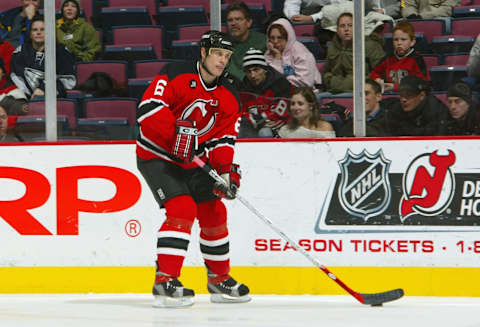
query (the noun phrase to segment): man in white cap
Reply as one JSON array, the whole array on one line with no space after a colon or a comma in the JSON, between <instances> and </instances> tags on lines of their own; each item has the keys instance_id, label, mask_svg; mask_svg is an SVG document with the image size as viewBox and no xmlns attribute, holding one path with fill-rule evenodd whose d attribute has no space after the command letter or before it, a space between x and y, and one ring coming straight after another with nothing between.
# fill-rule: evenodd
<instances>
[{"instance_id":1,"label":"man in white cap","mask_svg":"<svg viewBox=\"0 0 480 327\"><path fill-rule=\"evenodd\" d=\"M290 96L292 91L292 87L288 80L284 76L266 63L265 57L262 51L251 48L246 53L243 59L243 68L245 75L243 82L243 88L239 92L242 102L243 112L242 123L240 131L241 137L273 137L276 130L285 124L288 119L287 101Z\"/></svg>"}]
</instances>

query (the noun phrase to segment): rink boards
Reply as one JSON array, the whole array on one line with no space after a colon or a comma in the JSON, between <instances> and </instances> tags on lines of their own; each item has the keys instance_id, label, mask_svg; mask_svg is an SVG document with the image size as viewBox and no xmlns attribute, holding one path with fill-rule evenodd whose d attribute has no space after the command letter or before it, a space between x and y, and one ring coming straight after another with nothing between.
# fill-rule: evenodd
<instances>
[{"instance_id":1,"label":"rink boards","mask_svg":"<svg viewBox=\"0 0 480 327\"><path fill-rule=\"evenodd\" d=\"M345 139L304 142L237 142L236 159L243 171L241 195L304 249L354 289L361 292L373 292L402 286L408 295L445 296L480 296L480 286L476 282L480 267L480 159L479 138L434 139ZM126 142L87 144L42 144L1 147L0 172L0 235L3 245L0 254L0 293L150 292L153 279L156 241L155 232L165 218L135 166L135 144ZM228 201L232 274L258 294L345 294L342 290L301 254L238 201ZM206 275L198 245L198 226L195 224L181 280L199 293L206 293Z\"/></svg>"}]
</instances>

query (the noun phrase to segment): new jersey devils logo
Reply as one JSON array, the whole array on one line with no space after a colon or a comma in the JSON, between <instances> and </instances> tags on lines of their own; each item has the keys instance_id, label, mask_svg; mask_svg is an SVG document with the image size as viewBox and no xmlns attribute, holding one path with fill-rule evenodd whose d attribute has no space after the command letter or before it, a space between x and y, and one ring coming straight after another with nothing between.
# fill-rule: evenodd
<instances>
[{"instance_id":1,"label":"new jersey devils logo","mask_svg":"<svg viewBox=\"0 0 480 327\"><path fill-rule=\"evenodd\" d=\"M390 160L386 159L380 149L376 154L371 154L364 150L359 154L354 154L348 150L343 160L339 161L341 172L341 184L338 195L340 203L347 213L363 218L366 222L371 217L381 214L389 206L391 198L391 192L388 172L390 164Z\"/></svg>"},{"instance_id":2,"label":"new jersey devils logo","mask_svg":"<svg viewBox=\"0 0 480 327\"><path fill-rule=\"evenodd\" d=\"M431 216L439 214L445 210L449 205L453 197L455 186L454 175L449 168L455 163L456 157L453 151L449 150L448 155L444 156L438 155L436 151L430 154L423 154L414 159L407 169L403 177L403 195L399 205L400 216L402 223L409 216L416 213L427 216Z\"/></svg>"},{"instance_id":3,"label":"new jersey devils logo","mask_svg":"<svg viewBox=\"0 0 480 327\"><path fill-rule=\"evenodd\" d=\"M191 120L196 122L196 126L198 130L198 136L201 136L207 133L214 126L216 119L217 112L212 108L207 108L207 106L218 106L218 100L208 100L198 99L184 109L181 115L181 119L187 120Z\"/></svg>"}]
</instances>

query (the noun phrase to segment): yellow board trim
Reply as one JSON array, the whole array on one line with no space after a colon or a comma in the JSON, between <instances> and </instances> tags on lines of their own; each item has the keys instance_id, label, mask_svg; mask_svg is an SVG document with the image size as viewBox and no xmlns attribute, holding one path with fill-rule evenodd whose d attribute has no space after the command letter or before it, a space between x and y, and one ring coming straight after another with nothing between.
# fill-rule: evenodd
<instances>
[{"instance_id":1,"label":"yellow board trim","mask_svg":"<svg viewBox=\"0 0 480 327\"><path fill-rule=\"evenodd\" d=\"M0 272L0 293L150 293L154 278L154 267L1 267ZM480 273L480 268L401 267L331 267L330 270L355 291L366 293L383 291L396 288L404 288L406 296L455 296L480 297L480 284L476 282ZM232 267L232 276L250 287L252 294L292 294L337 295L346 294L344 290L331 280L316 267ZM195 290L198 294L207 293L205 267L183 267L181 279L184 285Z\"/></svg>"}]
</instances>

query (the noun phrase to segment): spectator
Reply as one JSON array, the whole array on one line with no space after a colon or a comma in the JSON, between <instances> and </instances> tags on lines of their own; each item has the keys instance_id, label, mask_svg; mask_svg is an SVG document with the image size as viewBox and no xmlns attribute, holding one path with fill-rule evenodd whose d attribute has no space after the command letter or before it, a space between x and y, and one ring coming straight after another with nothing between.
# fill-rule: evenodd
<instances>
[{"instance_id":1,"label":"spectator","mask_svg":"<svg viewBox=\"0 0 480 327\"><path fill-rule=\"evenodd\" d=\"M0 59L0 100L7 98L4 102L4 109L6 109L8 114L13 115L21 115L28 114L29 110L28 101L23 91L18 88L11 80L9 76L5 74L5 67L1 58Z\"/></svg>"},{"instance_id":2,"label":"spectator","mask_svg":"<svg viewBox=\"0 0 480 327\"><path fill-rule=\"evenodd\" d=\"M366 127L366 136L375 137L384 135L383 127L383 123L384 115L385 111L381 104L382 95L381 88L380 84L375 81L371 79L367 79L365 83L365 105ZM340 132L341 136L349 137L354 136L353 131L353 119L351 119L346 121L342 128Z\"/></svg>"},{"instance_id":3,"label":"spectator","mask_svg":"<svg viewBox=\"0 0 480 327\"><path fill-rule=\"evenodd\" d=\"M469 85L462 80L451 85L447 91L448 107L452 119L449 123L447 127L449 135L480 135L480 114L473 104L472 99L472 91Z\"/></svg>"},{"instance_id":4,"label":"spectator","mask_svg":"<svg viewBox=\"0 0 480 327\"><path fill-rule=\"evenodd\" d=\"M351 13L345 12L340 15L337 20L337 31L327 52L327 61L323 68L323 79L326 90L331 93L335 93L352 92L353 88L353 52L352 48L353 32L353 17ZM367 36L365 43L366 52L365 55L366 59L365 72L367 74L378 64L385 55L382 45L371 36Z\"/></svg>"},{"instance_id":5,"label":"spectator","mask_svg":"<svg viewBox=\"0 0 480 327\"><path fill-rule=\"evenodd\" d=\"M294 89L288 109L292 117L286 125L280 128L278 135L283 138L331 138L335 137L335 132L331 124L321 118L320 107L316 96L312 88L308 87Z\"/></svg>"},{"instance_id":6,"label":"spectator","mask_svg":"<svg viewBox=\"0 0 480 327\"><path fill-rule=\"evenodd\" d=\"M380 9L383 14L390 16L395 19L401 18L401 1L395 0L381 0L380 3Z\"/></svg>"},{"instance_id":7,"label":"spectator","mask_svg":"<svg viewBox=\"0 0 480 327\"><path fill-rule=\"evenodd\" d=\"M399 89L400 95L400 102L386 109L385 114L384 128L387 135L398 136L427 136L446 135L446 128L449 118L448 109L443 103L430 93L430 87L427 82L416 76L406 76L401 80Z\"/></svg>"},{"instance_id":8,"label":"spectator","mask_svg":"<svg viewBox=\"0 0 480 327\"><path fill-rule=\"evenodd\" d=\"M295 32L290 22L284 18L280 18L272 23L267 30L267 51L265 55L267 63L279 72L283 74L292 85L296 87L302 87L306 86L316 88L322 81L320 73L317 68L315 59L313 55L303 44L296 40Z\"/></svg>"},{"instance_id":9,"label":"spectator","mask_svg":"<svg viewBox=\"0 0 480 327\"><path fill-rule=\"evenodd\" d=\"M79 17L80 11L80 2L77 0L64 0L61 7L62 17L57 21L56 34L57 43L64 44L67 49L74 55L76 61L91 61L96 59L101 50L101 45L95 28L83 18Z\"/></svg>"},{"instance_id":10,"label":"spectator","mask_svg":"<svg viewBox=\"0 0 480 327\"><path fill-rule=\"evenodd\" d=\"M468 77L472 80L472 87L480 81L480 34L479 34L476 39L470 51L468 61L466 67L467 65L467 73Z\"/></svg>"},{"instance_id":11,"label":"spectator","mask_svg":"<svg viewBox=\"0 0 480 327\"><path fill-rule=\"evenodd\" d=\"M29 41L16 49L12 57L11 66L11 77L14 83L26 94L29 99L33 99L37 96L44 96L45 88L44 58L45 56L45 38L44 23L42 18L38 17L32 21ZM57 43L56 48L57 91L57 96L62 97L66 97L66 90L72 89L76 83L76 78L74 72L74 60L72 54L66 50L63 45Z\"/></svg>"},{"instance_id":12,"label":"spectator","mask_svg":"<svg viewBox=\"0 0 480 327\"><path fill-rule=\"evenodd\" d=\"M278 129L286 123L289 117L287 109L288 101L292 92L292 87L285 77L267 64L263 52L256 49L251 49L244 55L243 65L245 76L243 82L244 87L239 93L241 99L243 112L240 137L273 137Z\"/></svg>"},{"instance_id":13,"label":"spectator","mask_svg":"<svg viewBox=\"0 0 480 327\"><path fill-rule=\"evenodd\" d=\"M401 21L395 25L393 32L393 49L394 53L390 56L385 58L376 66L375 66L370 74L370 78L381 84L384 91L393 91L397 92L401 79L408 75L417 76L428 81L428 73L423 58L419 53L415 51L414 46L416 41L414 28L411 23L405 21Z\"/></svg>"},{"instance_id":14,"label":"spectator","mask_svg":"<svg viewBox=\"0 0 480 327\"><path fill-rule=\"evenodd\" d=\"M347 0L285 0L284 5L283 11L286 17L294 23L300 23L317 22L321 20L324 15L322 11L322 8L327 5L333 5L337 6L343 4L347 2ZM383 8L381 6L380 0L367 0L365 5L368 12L372 10L384 12Z\"/></svg>"},{"instance_id":15,"label":"spectator","mask_svg":"<svg viewBox=\"0 0 480 327\"><path fill-rule=\"evenodd\" d=\"M0 57L3 61L4 74L9 75L10 75L10 64L11 58L15 49L13 47L9 41L3 40L0 36Z\"/></svg>"},{"instance_id":16,"label":"spectator","mask_svg":"<svg viewBox=\"0 0 480 327\"><path fill-rule=\"evenodd\" d=\"M0 27L4 38L11 43L14 48L24 44L27 40L29 36L31 23L35 15L36 15L41 4L41 0L20 0L21 6L9 10L1 14L0 19Z\"/></svg>"},{"instance_id":17,"label":"spectator","mask_svg":"<svg viewBox=\"0 0 480 327\"><path fill-rule=\"evenodd\" d=\"M11 126L9 126L9 119L7 110L5 109L5 105L4 103L5 99L1 99L3 100L0 100L0 142L18 142L22 141L22 140Z\"/></svg>"},{"instance_id":18,"label":"spectator","mask_svg":"<svg viewBox=\"0 0 480 327\"><path fill-rule=\"evenodd\" d=\"M452 8L459 4L459 0L402 0L402 17L409 19L427 19L443 17L450 17L452 14Z\"/></svg>"},{"instance_id":19,"label":"spectator","mask_svg":"<svg viewBox=\"0 0 480 327\"><path fill-rule=\"evenodd\" d=\"M242 65L243 63L243 58L248 49L253 48L265 51L266 49L266 38L265 34L255 31L251 29L253 22L252 13L246 4L241 1L236 1L227 6L225 13L228 31L234 42L234 51L229 64L227 71L241 81L245 76Z\"/></svg>"}]
</instances>

